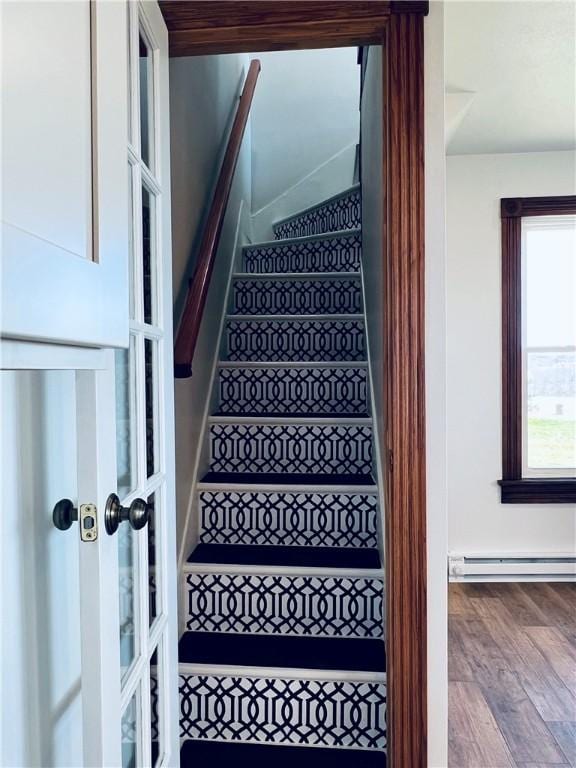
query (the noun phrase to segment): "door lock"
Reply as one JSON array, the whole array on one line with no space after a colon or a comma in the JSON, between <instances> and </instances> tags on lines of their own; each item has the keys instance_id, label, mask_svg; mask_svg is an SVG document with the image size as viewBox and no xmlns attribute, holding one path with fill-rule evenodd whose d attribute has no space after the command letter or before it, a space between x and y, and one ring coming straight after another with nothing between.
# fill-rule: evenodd
<instances>
[{"instance_id":1,"label":"door lock","mask_svg":"<svg viewBox=\"0 0 576 768\"><path fill-rule=\"evenodd\" d=\"M70 499L61 499L55 506L53 510L53 522L56 528L60 530L68 530L71 526L73 522L77 522L80 517L80 532L81 540L87 542L96 541L98 534L97 511L96 505L90 503L86 504L80 505L80 515L78 510Z\"/></svg>"},{"instance_id":2,"label":"door lock","mask_svg":"<svg viewBox=\"0 0 576 768\"><path fill-rule=\"evenodd\" d=\"M112 493L107 500L105 510L105 525L107 533L111 535L116 532L121 522L128 521L134 530L139 530L146 526L149 520L149 509L147 504L143 499L139 498L134 499L129 507L122 507L119 498L116 494Z\"/></svg>"}]
</instances>

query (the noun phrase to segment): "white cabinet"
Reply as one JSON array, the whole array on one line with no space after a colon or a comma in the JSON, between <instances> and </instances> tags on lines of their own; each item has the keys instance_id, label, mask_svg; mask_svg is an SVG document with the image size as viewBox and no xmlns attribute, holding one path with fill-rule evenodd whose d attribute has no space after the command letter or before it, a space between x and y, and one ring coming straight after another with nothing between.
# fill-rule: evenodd
<instances>
[{"instance_id":1,"label":"white cabinet","mask_svg":"<svg viewBox=\"0 0 576 768\"><path fill-rule=\"evenodd\" d=\"M125 2L2 2L2 91L2 230L0 328L3 337L93 346L126 346L128 341L128 169L126 155L128 117L127 100L127 11Z\"/></svg>"}]
</instances>

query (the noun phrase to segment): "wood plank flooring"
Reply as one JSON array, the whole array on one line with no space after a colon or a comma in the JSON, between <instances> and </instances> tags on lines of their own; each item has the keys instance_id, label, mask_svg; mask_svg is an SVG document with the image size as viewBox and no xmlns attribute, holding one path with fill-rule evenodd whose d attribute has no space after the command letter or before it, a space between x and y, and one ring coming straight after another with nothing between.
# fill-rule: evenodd
<instances>
[{"instance_id":1,"label":"wood plank flooring","mask_svg":"<svg viewBox=\"0 0 576 768\"><path fill-rule=\"evenodd\" d=\"M517 583L449 584L449 767L455 768L576 768L576 584L560 583Z\"/></svg>"}]
</instances>

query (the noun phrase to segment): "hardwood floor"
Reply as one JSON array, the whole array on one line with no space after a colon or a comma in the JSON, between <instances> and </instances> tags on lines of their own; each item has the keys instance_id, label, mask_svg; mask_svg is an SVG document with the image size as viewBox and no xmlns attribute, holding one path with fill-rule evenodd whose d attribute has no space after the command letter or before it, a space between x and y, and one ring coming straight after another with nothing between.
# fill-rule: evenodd
<instances>
[{"instance_id":1,"label":"hardwood floor","mask_svg":"<svg viewBox=\"0 0 576 768\"><path fill-rule=\"evenodd\" d=\"M450 584L449 589L449 767L455 768L576 768L576 584L560 583L518 583Z\"/></svg>"}]
</instances>

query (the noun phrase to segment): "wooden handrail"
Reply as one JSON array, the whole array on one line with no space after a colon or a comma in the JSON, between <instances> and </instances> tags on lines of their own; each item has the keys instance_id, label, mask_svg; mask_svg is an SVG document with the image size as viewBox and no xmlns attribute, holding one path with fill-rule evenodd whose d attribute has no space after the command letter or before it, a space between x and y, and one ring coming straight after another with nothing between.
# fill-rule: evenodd
<instances>
[{"instance_id":1,"label":"wooden handrail","mask_svg":"<svg viewBox=\"0 0 576 768\"><path fill-rule=\"evenodd\" d=\"M183 311L176 335L174 358L175 377L180 378L192 376L192 361L217 252L225 214L229 199L235 171L261 65L260 60L253 60L250 65L239 102L207 219L205 225L199 250L197 265L189 287Z\"/></svg>"}]
</instances>

